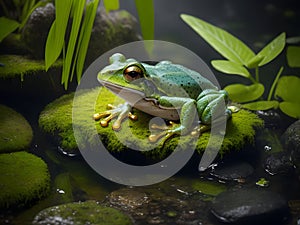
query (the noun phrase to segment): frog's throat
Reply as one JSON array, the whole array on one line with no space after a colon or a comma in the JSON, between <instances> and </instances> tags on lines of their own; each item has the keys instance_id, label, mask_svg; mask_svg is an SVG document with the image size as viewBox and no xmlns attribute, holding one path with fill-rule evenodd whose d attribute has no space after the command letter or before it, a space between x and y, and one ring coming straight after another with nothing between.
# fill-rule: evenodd
<instances>
[{"instance_id":1,"label":"frog's throat","mask_svg":"<svg viewBox=\"0 0 300 225\"><path fill-rule=\"evenodd\" d=\"M126 87L124 87L120 85L101 80L100 83L105 87L111 91L113 93L127 102L132 106L148 114L170 120L179 120L180 116L180 110L172 107L168 107L170 108L160 106L155 98L147 98L144 93L144 92L134 89Z\"/></svg>"}]
</instances>

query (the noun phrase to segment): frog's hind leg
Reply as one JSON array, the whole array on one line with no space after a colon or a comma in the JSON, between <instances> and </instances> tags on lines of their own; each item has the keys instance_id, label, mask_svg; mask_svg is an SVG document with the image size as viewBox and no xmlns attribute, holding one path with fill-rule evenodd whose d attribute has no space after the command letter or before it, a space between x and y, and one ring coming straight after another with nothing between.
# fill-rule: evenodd
<instances>
[{"instance_id":1,"label":"frog's hind leg","mask_svg":"<svg viewBox=\"0 0 300 225\"><path fill-rule=\"evenodd\" d=\"M107 127L109 123L112 119L117 118L114 122L112 126L112 129L117 131L121 129L121 125L123 120L127 118L129 118L133 120L137 120L137 116L132 114L131 111L131 107L128 103L124 103L117 106L116 106L109 104L108 105L108 110L107 110L103 112L94 114L93 116L94 120L100 120L100 125L103 127Z\"/></svg>"},{"instance_id":2,"label":"frog's hind leg","mask_svg":"<svg viewBox=\"0 0 300 225\"><path fill-rule=\"evenodd\" d=\"M160 139L163 138L163 142L175 135L187 135L192 129L192 127L196 120L197 111L196 110L196 103L194 99L185 98L179 97L173 97L163 96L159 99L159 103L165 106L181 108L180 117L180 124L177 124L173 122L170 122L170 126L166 126L152 125L151 129L159 130L163 130L163 131L157 134L153 134L149 136L149 141L152 142L156 142Z\"/></svg>"}]
</instances>

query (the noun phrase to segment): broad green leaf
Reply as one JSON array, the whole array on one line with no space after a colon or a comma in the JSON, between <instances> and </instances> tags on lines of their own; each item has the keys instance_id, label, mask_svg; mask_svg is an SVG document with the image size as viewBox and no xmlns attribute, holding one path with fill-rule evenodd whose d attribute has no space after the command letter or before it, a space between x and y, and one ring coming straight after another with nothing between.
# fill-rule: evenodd
<instances>
[{"instance_id":1,"label":"broad green leaf","mask_svg":"<svg viewBox=\"0 0 300 225\"><path fill-rule=\"evenodd\" d=\"M299 119L300 119L300 103L298 102L299 103L295 102L291 102L285 101L283 103L282 101L279 105L280 110L287 115L294 118Z\"/></svg>"},{"instance_id":2,"label":"broad green leaf","mask_svg":"<svg viewBox=\"0 0 300 225\"><path fill-rule=\"evenodd\" d=\"M277 108L279 104L279 102L277 101L254 101L256 102L246 103L248 104L243 104L242 107L250 110L266 110L274 108Z\"/></svg>"},{"instance_id":3,"label":"broad green leaf","mask_svg":"<svg viewBox=\"0 0 300 225\"><path fill-rule=\"evenodd\" d=\"M300 103L300 96L299 92L300 84L300 78L296 76L282 76L279 80L274 94L276 98L279 98L283 100L284 101L296 103Z\"/></svg>"},{"instance_id":4,"label":"broad green leaf","mask_svg":"<svg viewBox=\"0 0 300 225\"><path fill-rule=\"evenodd\" d=\"M62 76L62 85L63 83L66 90L70 77L71 81L73 76L72 72L70 75L71 66L74 54L76 44L81 22L83 15L86 0L75 0L73 6L74 13L73 18L72 27L69 39L68 46L66 54L66 57L64 61Z\"/></svg>"},{"instance_id":5,"label":"broad green leaf","mask_svg":"<svg viewBox=\"0 0 300 225\"><path fill-rule=\"evenodd\" d=\"M264 92L264 87L262 84L258 83L250 85L236 84L229 85L224 88L228 93L230 99L235 102L241 103L248 102L256 100L262 96Z\"/></svg>"},{"instance_id":6,"label":"broad green leaf","mask_svg":"<svg viewBox=\"0 0 300 225\"><path fill-rule=\"evenodd\" d=\"M195 17L189 15L181 14L181 18L192 28L205 40L218 52L227 59L242 65L246 65L256 54L245 44L243 42L226 31L220 28Z\"/></svg>"},{"instance_id":7,"label":"broad green leaf","mask_svg":"<svg viewBox=\"0 0 300 225\"><path fill-rule=\"evenodd\" d=\"M300 67L300 47L296 46L288 46L287 51L287 61L289 66L292 67Z\"/></svg>"},{"instance_id":8,"label":"broad green leaf","mask_svg":"<svg viewBox=\"0 0 300 225\"><path fill-rule=\"evenodd\" d=\"M228 74L239 75L248 78L250 77L250 73L249 72L244 66L234 62L225 60L215 60L211 61L212 66L217 70L224 73Z\"/></svg>"},{"instance_id":9,"label":"broad green leaf","mask_svg":"<svg viewBox=\"0 0 300 225\"><path fill-rule=\"evenodd\" d=\"M278 36L261 50L257 55L256 57L260 57L264 59L259 63L259 66L262 66L268 63L278 56L281 53L285 46L286 40L285 42L286 34L284 33L282 33Z\"/></svg>"},{"instance_id":10,"label":"broad green leaf","mask_svg":"<svg viewBox=\"0 0 300 225\"><path fill-rule=\"evenodd\" d=\"M81 30L79 39L79 43L77 47L77 51L76 55L77 61L76 66L77 82L80 82L81 77L87 52L91 34L97 10L99 4L99 0L95 0L93 1L88 3L86 7L85 17L83 23Z\"/></svg>"},{"instance_id":11,"label":"broad green leaf","mask_svg":"<svg viewBox=\"0 0 300 225\"><path fill-rule=\"evenodd\" d=\"M258 67L260 62L265 58L259 55L257 55L248 62L247 67L251 69L252 68L256 68Z\"/></svg>"},{"instance_id":12,"label":"broad green leaf","mask_svg":"<svg viewBox=\"0 0 300 225\"><path fill-rule=\"evenodd\" d=\"M119 9L119 0L103 0L103 3L106 10L108 12L112 10L116 10Z\"/></svg>"},{"instance_id":13,"label":"broad green leaf","mask_svg":"<svg viewBox=\"0 0 300 225\"><path fill-rule=\"evenodd\" d=\"M45 61L46 69L47 71L50 67L57 59L61 53L64 44L65 36L66 31L69 17L73 1L73 0L57 0L55 1L56 11L56 18L51 27L47 38L45 52Z\"/></svg>"},{"instance_id":14,"label":"broad green leaf","mask_svg":"<svg viewBox=\"0 0 300 225\"><path fill-rule=\"evenodd\" d=\"M0 33L0 42L6 37L19 27L19 23L17 21L9 19L5 17L0 17L0 28L1 26Z\"/></svg>"}]
</instances>

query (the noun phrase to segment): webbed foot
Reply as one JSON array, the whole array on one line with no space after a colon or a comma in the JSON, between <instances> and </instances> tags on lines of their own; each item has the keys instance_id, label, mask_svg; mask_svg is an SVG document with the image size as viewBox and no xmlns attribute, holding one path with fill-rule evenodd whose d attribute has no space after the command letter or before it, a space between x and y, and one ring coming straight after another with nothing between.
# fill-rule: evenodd
<instances>
[{"instance_id":1,"label":"webbed foot","mask_svg":"<svg viewBox=\"0 0 300 225\"><path fill-rule=\"evenodd\" d=\"M155 124L151 125L151 129L158 130L160 130L161 131L155 134L151 134L149 137L149 141L153 143L159 141L157 140L163 139L162 141L163 143L170 138L176 135L181 135L182 127L180 124L176 124L175 122L171 121L168 123L171 125L159 125ZM190 135L194 137L200 136L202 133L210 129L210 126L208 125L204 125L200 124L202 125L197 125L190 131L186 134L183 135Z\"/></svg>"},{"instance_id":2,"label":"webbed foot","mask_svg":"<svg viewBox=\"0 0 300 225\"><path fill-rule=\"evenodd\" d=\"M117 106L116 106L109 104L108 105L108 110L107 110L103 112L94 114L93 117L95 121L100 120L100 125L103 127L107 127L112 119L117 118L114 122L112 126L112 129L116 131L120 130L121 126L122 123L124 119L129 118L133 120L137 120L137 116L131 113L131 107L129 104L125 103Z\"/></svg>"}]
</instances>

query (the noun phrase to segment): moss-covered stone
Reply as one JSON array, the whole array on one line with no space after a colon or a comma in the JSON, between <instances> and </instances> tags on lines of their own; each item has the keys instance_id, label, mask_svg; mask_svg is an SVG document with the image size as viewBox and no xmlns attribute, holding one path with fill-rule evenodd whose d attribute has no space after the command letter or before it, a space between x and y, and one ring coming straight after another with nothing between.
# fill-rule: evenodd
<instances>
[{"instance_id":1,"label":"moss-covered stone","mask_svg":"<svg viewBox=\"0 0 300 225\"><path fill-rule=\"evenodd\" d=\"M44 197L49 193L50 189L50 177L48 169L46 163L40 158L32 154L23 151L20 152L0 154L0 184L1 188L0 197L0 208L10 208L14 207L19 208L29 204L36 200L40 199Z\"/></svg>"},{"instance_id":2,"label":"moss-covered stone","mask_svg":"<svg viewBox=\"0 0 300 225\"><path fill-rule=\"evenodd\" d=\"M49 208L42 211L34 218L33 224L36 225L40 224L59 225L69 224L80 225L90 224L109 225L128 225L132 224L131 219L126 215L116 209L109 207L102 206L95 201L85 201L87 202L70 203Z\"/></svg>"},{"instance_id":3,"label":"moss-covered stone","mask_svg":"<svg viewBox=\"0 0 300 225\"><path fill-rule=\"evenodd\" d=\"M32 128L24 117L12 109L4 105L0 105L0 153L18 151L23 150L29 147L32 140L33 135Z\"/></svg>"},{"instance_id":4,"label":"moss-covered stone","mask_svg":"<svg viewBox=\"0 0 300 225\"><path fill-rule=\"evenodd\" d=\"M111 129L111 124L105 128L101 127L99 122L94 122L91 117L96 112L105 111L108 103L118 104L123 101L104 88L97 88L77 95L76 100L76 104L74 107L76 117L73 121L73 125L80 131L80 137L76 136L79 141L91 144L95 141L95 130L100 136L101 140L107 147L110 151L120 151L128 148L125 146L133 146L139 149L153 149L150 154L159 157L163 157L171 151L175 149L179 140L178 136L168 140L164 144L150 143L147 138L151 133L149 129L149 123L153 117L135 109L134 112L138 117L138 121L125 120L120 131L116 132ZM43 111L40 116L39 122L41 127L47 132L54 134L58 133L62 140L61 145L65 148L77 148L72 129L72 121L73 94L69 94L61 97L48 105ZM227 130L220 152L222 154L231 150L239 150L247 143L253 142L255 134L255 128L263 126L263 122L254 114L245 110L241 110L233 115L227 124ZM199 153L204 151L210 138L210 133L205 131L197 141L196 148ZM191 148L193 144L189 135L180 138L181 148ZM220 138L213 136L211 142L219 145Z\"/></svg>"},{"instance_id":5,"label":"moss-covered stone","mask_svg":"<svg viewBox=\"0 0 300 225\"><path fill-rule=\"evenodd\" d=\"M28 56L18 55L0 55L0 62L5 65L0 67L0 79L5 79L18 77L22 80L23 79L25 75L32 74L32 73L37 74L38 72L45 71L45 64L44 60L37 60L33 59ZM57 61L57 62L53 64L52 68L62 67L62 63L61 61Z\"/></svg>"}]
</instances>

